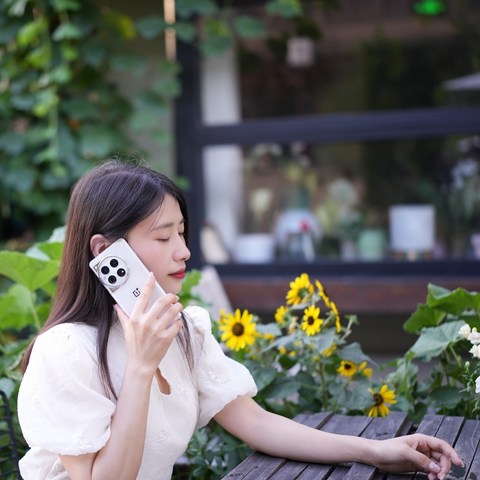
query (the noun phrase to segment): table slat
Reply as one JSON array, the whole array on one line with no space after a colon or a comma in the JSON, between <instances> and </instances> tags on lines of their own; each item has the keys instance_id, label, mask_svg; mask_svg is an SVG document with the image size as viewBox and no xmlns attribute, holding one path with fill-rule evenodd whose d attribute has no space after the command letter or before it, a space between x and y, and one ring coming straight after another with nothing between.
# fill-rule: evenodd
<instances>
[{"instance_id":1,"label":"table slat","mask_svg":"<svg viewBox=\"0 0 480 480\"><path fill-rule=\"evenodd\" d=\"M369 439L382 440L398 436L410 430L412 423L408 421L407 414L399 412L391 412L386 418L375 418L361 436ZM376 467L361 463L354 463L348 474L342 477L331 477L331 480L352 480L357 479L372 480L376 475Z\"/></svg>"},{"instance_id":2,"label":"table slat","mask_svg":"<svg viewBox=\"0 0 480 480\"><path fill-rule=\"evenodd\" d=\"M242 462L223 478L225 480L267 480L283 466L287 461L282 458L274 457L256 452ZM333 416L333 412L322 412L314 414L300 414L296 416L294 420L307 425L313 428L317 428L323 426ZM298 464L295 468L301 468ZM290 477L290 480L296 477Z\"/></svg>"},{"instance_id":3,"label":"table slat","mask_svg":"<svg viewBox=\"0 0 480 480\"><path fill-rule=\"evenodd\" d=\"M478 474L478 471L472 470L472 465L475 453L478 447L480 440L480 422L473 420L465 420L459 436L457 440L454 444L455 448L465 464L465 469L457 468L459 467L452 468L452 472L447 478L465 479L474 480ZM471 477L470 473L474 473Z\"/></svg>"},{"instance_id":4,"label":"table slat","mask_svg":"<svg viewBox=\"0 0 480 480\"><path fill-rule=\"evenodd\" d=\"M422 473L388 474L369 465L357 463L336 465L312 464L305 462L295 462L258 453L254 453L223 478L223 480L415 480L426 480L426 475ZM415 431L443 439L454 446L465 463L466 468L452 467L452 473L446 478L452 480L474 480L480 471L480 420L466 420L462 417L448 417L427 413ZM352 435L381 440L411 433L413 426L404 412L391 412L386 418L376 418L357 416L353 417L325 412L315 414L301 414L296 417L296 421L327 432Z\"/></svg>"}]
</instances>

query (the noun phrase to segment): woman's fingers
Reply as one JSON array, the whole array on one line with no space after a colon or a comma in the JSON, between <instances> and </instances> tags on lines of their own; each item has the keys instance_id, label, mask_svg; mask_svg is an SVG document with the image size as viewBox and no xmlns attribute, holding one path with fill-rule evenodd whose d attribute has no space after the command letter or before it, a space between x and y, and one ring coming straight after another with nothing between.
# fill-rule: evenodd
<instances>
[{"instance_id":1,"label":"woman's fingers","mask_svg":"<svg viewBox=\"0 0 480 480\"><path fill-rule=\"evenodd\" d=\"M144 313L147 307L150 300L151 294L152 294L155 282L155 278L152 272L150 272L147 281L143 287L140 294L135 303L132 313L132 318L136 318L140 315Z\"/></svg>"}]
</instances>

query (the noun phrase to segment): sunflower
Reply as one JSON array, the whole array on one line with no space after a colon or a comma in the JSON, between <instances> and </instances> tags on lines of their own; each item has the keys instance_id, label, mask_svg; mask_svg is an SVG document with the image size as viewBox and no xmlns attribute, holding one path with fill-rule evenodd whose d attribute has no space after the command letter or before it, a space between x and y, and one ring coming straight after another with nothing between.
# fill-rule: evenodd
<instances>
[{"instance_id":1,"label":"sunflower","mask_svg":"<svg viewBox=\"0 0 480 480\"><path fill-rule=\"evenodd\" d=\"M225 342L229 349L237 351L245 348L247 345L250 346L254 343L257 336L256 326L253 320L253 315L246 310L242 312L237 308L233 314L228 314L223 317L219 327L222 332L221 341Z\"/></svg>"},{"instance_id":2,"label":"sunflower","mask_svg":"<svg viewBox=\"0 0 480 480\"><path fill-rule=\"evenodd\" d=\"M359 365L358 370L361 373L366 377L369 378L371 377L373 372L372 369L373 368L367 368L367 361L364 361Z\"/></svg>"},{"instance_id":3,"label":"sunflower","mask_svg":"<svg viewBox=\"0 0 480 480\"><path fill-rule=\"evenodd\" d=\"M315 283L318 291L318 293L322 299L325 305L329 310L330 307L330 300L324 289L324 288L321 282L317 280L316 281Z\"/></svg>"},{"instance_id":4,"label":"sunflower","mask_svg":"<svg viewBox=\"0 0 480 480\"><path fill-rule=\"evenodd\" d=\"M287 305L296 305L308 300L312 296L314 292L314 288L310 281L308 274L303 273L292 282L290 284L290 289L287 293L286 297L286 301Z\"/></svg>"},{"instance_id":5,"label":"sunflower","mask_svg":"<svg viewBox=\"0 0 480 480\"><path fill-rule=\"evenodd\" d=\"M330 309L333 314L335 316L336 330L338 334L341 330L341 322L338 310L335 303L332 300L330 303Z\"/></svg>"},{"instance_id":6,"label":"sunflower","mask_svg":"<svg viewBox=\"0 0 480 480\"><path fill-rule=\"evenodd\" d=\"M307 336L312 336L320 332L322 324L323 324L323 320L319 318L320 312L319 308L312 305L304 309L303 321L301 325L301 329L306 332Z\"/></svg>"},{"instance_id":7,"label":"sunflower","mask_svg":"<svg viewBox=\"0 0 480 480\"><path fill-rule=\"evenodd\" d=\"M348 377L352 377L357 372L358 368L357 364L351 361L347 360L342 360L340 365L337 370L338 373L343 376Z\"/></svg>"},{"instance_id":8,"label":"sunflower","mask_svg":"<svg viewBox=\"0 0 480 480\"><path fill-rule=\"evenodd\" d=\"M277 323L281 325L285 322L287 313L288 313L288 309L284 306L283 305L279 307L278 307L275 313L275 317L274 317Z\"/></svg>"},{"instance_id":9,"label":"sunflower","mask_svg":"<svg viewBox=\"0 0 480 480\"><path fill-rule=\"evenodd\" d=\"M369 390L373 397L374 403L370 409L368 415L375 417L379 416L385 417L390 411L389 406L396 403L394 391L388 389L387 385L382 385L379 391L375 392L374 390L370 389Z\"/></svg>"},{"instance_id":10,"label":"sunflower","mask_svg":"<svg viewBox=\"0 0 480 480\"><path fill-rule=\"evenodd\" d=\"M321 352L321 355L325 357L329 357L336 351L337 347L338 346L334 343L332 343L332 344Z\"/></svg>"}]
</instances>

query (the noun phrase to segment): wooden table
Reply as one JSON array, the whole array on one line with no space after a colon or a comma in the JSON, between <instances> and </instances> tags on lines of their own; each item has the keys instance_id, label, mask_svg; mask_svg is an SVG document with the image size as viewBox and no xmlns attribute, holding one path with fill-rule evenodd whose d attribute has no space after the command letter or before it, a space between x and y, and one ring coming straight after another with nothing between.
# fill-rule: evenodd
<instances>
[{"instance_id":1,"label":"wooden table","mask_svg":"<svg viewBox=\"0 0 480 480\"><path fill-rule=\"evenodd\" d=\"M476 480L480 478L480 421L461 418L427 414L416 430L403 412L391 412L386 418L376 418L360 416L348 416L333 414L328 411L316 414L300 414L295 420L313 427L330 432L354 435L375 439L386 439L416 431L441 438L454 445L465 464L465 468L453 467L448 479ZM226 476L223 480L375 480L400 480L427 479L424 473L395 474L387 474L369 465L357 463L336 465L312 464L291 461L258 453L253 453Z\"/></svg>"}]
</instances>

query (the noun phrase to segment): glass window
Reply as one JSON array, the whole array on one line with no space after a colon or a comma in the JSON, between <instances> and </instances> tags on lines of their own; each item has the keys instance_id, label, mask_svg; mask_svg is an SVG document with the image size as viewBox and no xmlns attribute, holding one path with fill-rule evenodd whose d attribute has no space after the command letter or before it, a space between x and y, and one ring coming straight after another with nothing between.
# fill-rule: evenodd
<instances>
[{"instance_id":1,"label":"glass window","mask_svg":"<svg viewBox=\"0 0 480 480\"><path fill-rule=\"evenodd\" d=\"M342 0L335 3L337 8L324 6L329 2L312 2L306 7L308 14L300 19L266 18L269 34L261 40L243 40L239 43L238 54L239 86L241 102L241 115L243 119L325 113L417 108L441 106L480 105L480 86L478 38L479 2L444 1L447 10L437 16L420 15L422 1L374 0ZM245 9L245 13L262 16L263 9Z\"/></svg>"},{"instance_id":2,"label":"glass window","mask_svg":"<svg viewBox=\"0 0 480 480\"><path fill-rule=\"evenodd\" d=\"M243 263L256 262L310 261L334 259L339 261L406 260L437 260L474 257L480 231L480 138L476 136L452 136L441 138L331 144L318 145L299 142L288 145L272 144L259 144L246 148L234 146L213 147L205 148L206 224L210 239L203 247L205 257L214 263L235 262ZM219 256L218 243L223 245L225 255Z\"/></svg>"}]
</instances>

